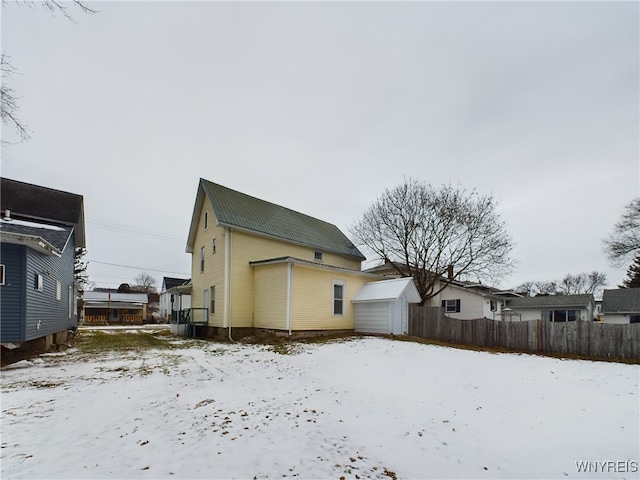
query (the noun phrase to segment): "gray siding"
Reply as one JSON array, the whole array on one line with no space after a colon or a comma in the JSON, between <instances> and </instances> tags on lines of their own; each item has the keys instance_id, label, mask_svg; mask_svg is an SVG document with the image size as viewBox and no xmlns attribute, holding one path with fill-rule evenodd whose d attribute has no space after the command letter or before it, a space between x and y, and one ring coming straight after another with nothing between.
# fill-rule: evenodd
<instances>
[{"instance_id":1,"label":"gray siding","mask_svg":"<svg viewBox=\"0 0 640 480\"><path fill-rule=\"evenodd\" d=\"M0 342L19 342L24 341L24 334L26 305L25 288L25 264L26 246L8 244L2 243L0 247L0 261L5 267L5 284L0 287Z\"/></svg>"},{"instance_id":2,"label":"gray siding","mask_svg":"<svg viewBox=\"0 0 640 480\"><path fill-rule=\"evenodd\" d=\"M31 340L68 329L77 325L77 316L74 310L69 316L69 286L71 286L71 302L74 302L75 290L73 270L74 266L74 240L72 236L60 258L43 254L31 249L27 249L26 270L26 317L25 340ZM43 291L38 291L35 287L37 273L43 274ZM60 282L60 300L56 299L57 282Z\"/></svg>"}]
</instances>

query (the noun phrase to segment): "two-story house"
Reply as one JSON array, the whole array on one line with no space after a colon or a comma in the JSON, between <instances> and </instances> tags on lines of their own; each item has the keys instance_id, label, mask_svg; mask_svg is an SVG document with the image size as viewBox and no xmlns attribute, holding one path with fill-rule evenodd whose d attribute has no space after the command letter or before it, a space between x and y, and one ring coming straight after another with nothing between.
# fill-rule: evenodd
<instances>
[{"instance_id":1,"label":"two-story house","mask_svg":"<svg viewBox=\"0 0 640 480\"><path fill-rule=\"evenodd\" d=\"M0 187L0 205L1 209L0 236L0 337L3 347L13 348L24 343L43 339L45 350L52 344L66 341L67 330L77 327L77 298L74 271L75 249L85 247L83 196L13 180L2 177Z\"/></svg>"},{"instance_id":2,"label":"two-story house","mask_svg":"<svg viewBox=\"0 0 640 480\"><path fill-rule=\"evenodd\" d=\"M361 271L361 262L366 258L335 225L202 179L198 186L187 243L186 251L192 254L191 299L191 320L201 322L208 327L208 334L213 336L240 335L254 329L265 329L291 333L297 332L354 330L354 306L350 301L364 284L382 278Z\"/></svg>"}]
</instances>

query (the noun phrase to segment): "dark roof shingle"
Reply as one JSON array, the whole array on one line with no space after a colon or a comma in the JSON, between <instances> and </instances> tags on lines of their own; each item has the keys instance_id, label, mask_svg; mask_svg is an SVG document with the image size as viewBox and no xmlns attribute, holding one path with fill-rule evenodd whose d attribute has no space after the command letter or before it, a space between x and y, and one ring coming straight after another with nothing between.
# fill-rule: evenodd
<instances>
[{"instance_id":1,"label":"dark roof shingle","mask_svg":"<svg viewBox=\"0 0 640 480\"><path fill-rule=\"evenodd\" d=\"M604 290L603 296L602 309L602 313L640 313L640 288L630 288L626 289Z\"/></svg>"},{"instance_id":2,"label":"dark roof shingle","mask_svg":"<svg viewBox=\"0 0 640 480\"><path fill-rule=\"evenodd\" d=\"M593 302L593 296L590 294L581 294L579 295L558 295L516 298L510 298L506 300L507 306L511 307L532 308L555 307L585 306Z\"/></svg>"},{"instance_id":3,"label":"dark roof shingle","mask_svg":"<svg viewBox=\"0 0 640 480\"><path fill-rule=\"evenodd\" d=\"M40 222L51 223L62 225L74 226L76 246L85 246L84 213L83 196L14 180L2 177L0 184L0 209L3 216L6 210L10 210L11 217Z\"/></svg>"}]
</instances>

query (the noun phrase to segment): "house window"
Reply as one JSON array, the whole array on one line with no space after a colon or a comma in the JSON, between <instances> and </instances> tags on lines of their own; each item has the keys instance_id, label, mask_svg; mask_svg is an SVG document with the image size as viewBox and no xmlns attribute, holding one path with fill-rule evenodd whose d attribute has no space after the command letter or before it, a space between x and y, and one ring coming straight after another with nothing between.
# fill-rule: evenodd
<instances>
[{"instance_id":1,"label":"house window","mask_svg":"<svg viewBox=\"0 0 640 480\"><path fill-rule=\"evenodd\" d=\"M541 318L543 321L562 322L571 321L575 321L580 319L580 310L542 310L541 313Z\"/></svg>"},{"instance_id":2,"label":"house window","mask_svg":"<svg viewBox=\"0 0 640 480\"><path fill-rule=\"evenodd\" d=\"M458 313L461 311L460 308L460 299L455 299L453 300L442 300L442 308L444 308L446 313Z\"/></svg>"},{"instance_id":3,"label":"house window","mask_svg":"<svg viewBox=\"0 0 640 480\"><path fill-rule=\"evenodd\" d=\"M215 254L216 252L216 240L215 236L212 240L212 253Z\"/></svg>"},{"instance_id":4,"label":"house window","mask_svg":"<svg viewBox=\"0 0 640 480\"><path fill-rule=\"evenodd\" d=\"M4 285L5 283L5 266L1 264L0 265L0 285Z\"/></svg>"},{"instance_id":5,"label":"house window","mask_svg":"<svg viewBox=\"0 0 640 480\"><path fill-rule=\"evenodd\" d=\"M61 300L61 283L58 281L56 281L56 300Z\"/></svg>"},{"instance_id":6,"label":"house window","mask_svg":"<svg viewBox=\"0 0 640 480\"><path fill-rule=\"evenodd\" d=\"M630 323L640 323L640 315L635 314L631 314L630 317Z\"/></svg>"},{"instance_id":7,"label":"house window","mask_svg":"<svg viewBox=\"0 0 640 480\"><path fill-rule=\"evenodd\" d=\"M207 289L206 288L203 292L203 307L204 309L208 309L209 307L209 290Z\"/></svg>"},{"instance_id":8,"label":"house window","mask_svg":"<svg viewBox=\"0 0 640 480\"><path fill-rule=\"evenodd\" d=\"M206 210L204 214L204 226L205 230L208 229L208 210Z\"/></svg>"},{"instance_id":9,"label":"house window","mask_svg":"<svg viewBox=\"0 0 640 480\"><path fill-rule=\"evenodd\" d=\"M215 313L215 286L211 286L213 287L210 287L210 310L209 314L212 315L216 314Z\"/></svg>"},{"instance_id":10,"label":"house window","mask_svg":"<svg viewBox=\"0 0 640 480\"><path fill-rule=\"evenodd\" d=\"M345 285L344 281L333 281L333 316L340 316L344 315L344 295Z\"/></svg>"},{"instance_id":11,"label":"house window","mask_svg":"<svg viewBox=\"0 0 640 480\"><path fill-rule=\"evenodd\" d=\"M201 247L200 256L200 272L204 272L205 253L205 248L203 247Z\"/></svg>"},{"instance_id":12,"label":"house window","mask_svg":"<svg viewBox=\"0 0 640 480\"><path fill-rule=\"evenodd\" d=\"M495 312L497 311L497 301L495 300L490 300L490 311Z\"/></svg>"},{"instance_id":13,"label":"house window","mask_svg":"<svg viewBox=\"0 0 640 480\"><path fill-rule=\"evenodd\" d=\"M43 275L41 274L36 274L35 281L35 289L39 291L43 291L43 280L44 282Z\"/></svg>"},{"instance_id":14,"label":"house window","mask_svg":"<svg viewBox=\"0 0 640 480\"><path fill-rule=\"evenodd\" d=\"M314 259L317 261L322 261L323 259L323 252L319 251L315 251L314 254Z\"/></svg>"}]
</instances>

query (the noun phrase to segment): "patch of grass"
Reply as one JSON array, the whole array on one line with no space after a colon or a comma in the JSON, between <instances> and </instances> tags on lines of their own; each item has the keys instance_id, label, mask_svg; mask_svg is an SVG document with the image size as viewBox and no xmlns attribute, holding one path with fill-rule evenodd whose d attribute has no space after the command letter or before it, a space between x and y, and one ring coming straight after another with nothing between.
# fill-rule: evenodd
<instances>
[{"instance_id":1,"label":"patch of grass","mask_svg":"<svg viewBox=\"0 0 640 480\"><path fill-rule=\"evenodd\" d=\"M145 332L139 332L135 333L129 332L108 333L99 331L93 332L84 332L79 334L74 340L74 344L84 353L109 352L132 352L151 349L159 349L164 350L179 348L170 341L171 337L150 334Z\"/></svg>"}]
</instances>

